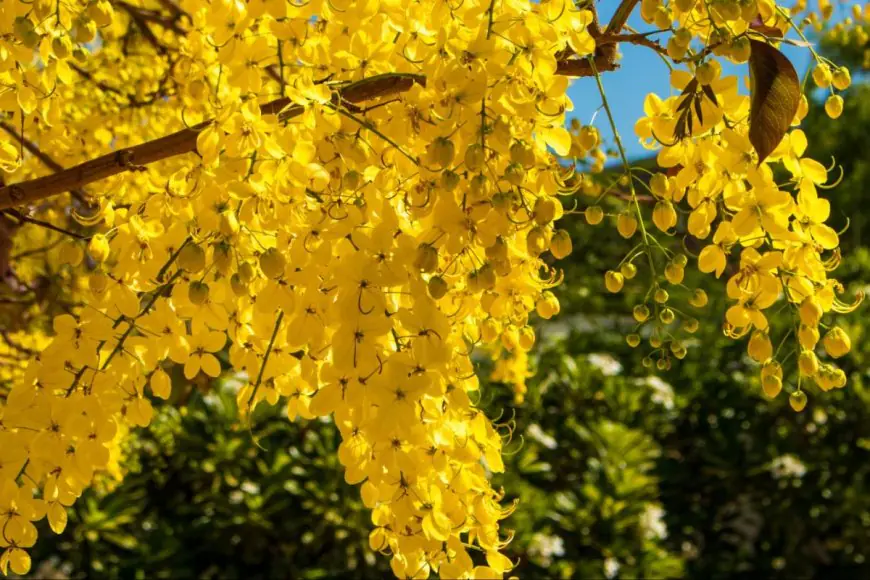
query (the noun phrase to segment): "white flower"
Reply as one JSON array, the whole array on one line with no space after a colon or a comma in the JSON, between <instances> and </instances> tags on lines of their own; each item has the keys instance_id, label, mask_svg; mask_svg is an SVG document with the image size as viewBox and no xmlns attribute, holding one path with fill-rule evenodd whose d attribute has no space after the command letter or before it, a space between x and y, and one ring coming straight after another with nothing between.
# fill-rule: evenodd
<instances>
[{"instance_id":1,"label":"white flower","mask_svg":"<svg viewBox=\"0 0 870 580\"><path fill-rule=\"evenodd\" d=\"M529 553L541 566L548 567L552 562L552 556L560 557L564 555L564 541L560 536L547 535L539 533L533 537L529 547Z\"/></svg>"},{"instance_id":2,"label":"white flower","mask_svg":"<svg viewBox=\"0 0 870 580\"><path fill-rule=\"evenodd\" d=\"M653 504L648 504L640 520L640 525L645 538L650 539L662 539L666 538L668 534L667 527L663 519L665 512L659 505Z\"/></svg>"},{"instance_id":3,"label":"white flower","mask_svg":"<svg viewBox=\"0 0 870 580\"><path fill-rule=\"evenodd\" d=\"M776 458L771 462L770 469L774 478L779 479L785 477L795 477L800 478L804 476L806 472L806 467L798 458L790 454L786 454Z\"/></svg>"},{"instance_id":4,"label":"white flower","mask_svg":"<svg viewBox=\"0 0 870 580\"><path fill-rule=\"evenodd\" d=\"M672 386L657 376L653 375L641 379L637 379L637 383L650 387L654 392L652 396L652 402L659 404L669 410L673 408L674 404L674 394Z\"/></svg>"},{"instance_id":5,"label":"white flower","mask_svg":"<svg viewBox=\"0 0 870 580\"><path fill-rule=\"evenodd\" d=\"M621 373L623 369L622 365L612 356L608 354L592 353L587 358L590 363L597 368L606 376L612 376Z\"/></svg>"},{"instance_id":6,"label":"white flower","mask_svg":"<svg viewBox=\"0 0 870 580\"><path fill-rule=\"evenodd\" d=\"M614 558L610 557L605 560L604 565L604 570L605 576L609 579L614 578L617 574L620 568L619 562Z\"/></svg>"},{"instance_id":7,"label":"white flower","mask_svg":"<svg viewBox=\"0 0 870 580\"><path fill-rule=\"evenodd\" d=\"M538 424L532 424L527 428L526 433L530 438L536 441L548 449L555 449L557 446L557 441L551 436L544 432Z\"/></svg>"}]
</instances>

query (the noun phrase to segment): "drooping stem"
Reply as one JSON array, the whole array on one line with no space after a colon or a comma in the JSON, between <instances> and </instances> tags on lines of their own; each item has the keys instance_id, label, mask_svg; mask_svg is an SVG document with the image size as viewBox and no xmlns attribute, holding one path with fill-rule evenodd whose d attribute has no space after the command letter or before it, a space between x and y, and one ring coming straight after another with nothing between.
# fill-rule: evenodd
<instances>
[{"instance_id":1,"label":"drooping stem","mask_svg":"<svg viewBox=\"0 0 870 580\"><path fill-rule=\"evenodd\" d=\"M265 352L263 362L261 366L252 391L248 401L248 412L252 412L254 400L261 383L277 334L284 316L283 310L279 310L278 316L271 336Z\"/></svg>"}]
</instances>

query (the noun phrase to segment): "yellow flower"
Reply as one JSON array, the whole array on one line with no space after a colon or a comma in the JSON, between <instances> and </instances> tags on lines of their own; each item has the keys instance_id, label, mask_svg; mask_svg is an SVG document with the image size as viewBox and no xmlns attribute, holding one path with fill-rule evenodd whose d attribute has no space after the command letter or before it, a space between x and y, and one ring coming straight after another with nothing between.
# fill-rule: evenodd
<instances>
[{"instance_id":1,"label":"yellow flower","mask_svg":"<svg viewBox=\"0 0 870 580\"><path fill-rule=\"evenodd\" d=\"M199 328L188 339L190 353L184 365L184 377L191 380L201 371L211 377L216 377L220 375L221 369L220 362L213 353L219 352L224 346L226 342L226 335L222 332Z\"/></svg>"}]
</instances>

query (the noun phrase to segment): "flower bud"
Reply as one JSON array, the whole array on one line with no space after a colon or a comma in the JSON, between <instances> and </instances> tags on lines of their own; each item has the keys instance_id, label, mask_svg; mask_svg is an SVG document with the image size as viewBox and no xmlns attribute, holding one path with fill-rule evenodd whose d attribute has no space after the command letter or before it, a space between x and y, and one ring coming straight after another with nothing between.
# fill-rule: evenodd
<instances>
[{"instance_id":1,"label":"flower bud","mask_svg":"<svg viewBox=\"0 0 870 580\"><path fill-rule=\"evenodd\" d=\"M773 354L773 347L768 335L769 334L759 331L754 331L747 346L747 351L750 357L757 362L761 363L771 358Z\"/></svg>"},{"instance_id":2,"label":"flower bud","mask_svg":"<svg viewBox=\"0 0 870 580\"><path fill-rule=\"evenodd\" d=\"M624 283L624 278L622 274L614 271L607 271L605 275L605 285L608 291L612 293L617 293L622 290Z\"/></svg>"},{"instance_id":3,"label":"flower bud","mask_svg":"<svg viewBox=\"0 0 870 580\"><path fill-rule=\"evenodd\" d=\"M641 323L645 322L649 318L650 314L650 309L645 305L636 305L633 309L633 316L636 321Z\"/></svg>"},{"instance_id":4,"label":"flower bud","mask_svg":"<svg viewBox=\"0 0 870 580\"><path fill-rule=\"evenodd\" d=\"M192 243L187 243L180 251L176 259L178 266L185 271L192 273L196 273L201 271L205 268L206 262L206 255L204 250L199 245Z\"/></svg>"},{"instance_id":5,"label":"flower bud","mask_svg":"<svg viewBox=\"0 0 870 580\"><path fill-rule=\"evenodd\" d=\"M439 168L446 168L451 166L455 157L455 146L452 141L443 137L438 137L429 145L429 160Z\"/></svg>"},{"instance_id":6,"label":"flower bud","mask_svg":"<svg viewBox=\"0 0 870 580\"><path fill-rule=\"evenodd\" d=\"M414 264L415 267L421 271L426 273L433 272L438 268L438 250L430 244L424 243L418 246Z\"/></svg>"},{"instance_id":7,"label":"flower bud","mask_svg":"<svg viewBox=\"0 0 870 580\"><path fill-rule=\"evenodd\" d=\"M823 345L827 353L834 358L839 358L850 352L851 348L851 342L848 334L839 327L835 326L826 334L823 340Z\"/></svg>"},{"instance_id":8,"label":"flower bud","mask_svg":"<svg viewBox=\"0 0 870 580\"><path fill-rule=\"evenodd\" d=\"M485 162L485 149L479 144L475 143L468 147L465 153L464 162L467 169L472 172L477 172L481 170Z\"/></svg>"},{"instance_id":9,"label":"flower bud","mask_svg":"<svg viewBox=\"0 0 870 580\"><path fill-rule=\"evenodd\" d=\"M110 254L110 247L107 238L101 234L95 234L88 243L88 253L96 262L101 263L105 262L108 258Z\"/></svg>"},{"instance_id":10,"label":"flower bud","mask_svg":"<svg viewBox=\"0 0 870 580\"><path fill-rule=\"evenodd\" d=\"M271 248L259 256L259 262L260 268L266 277L272 279L277 279L283 275L286 263L285 257L274 248Z\"/></svg>"},{"instance_id":11,"label":"flower bud","mask_svg":"<svg viewBox=\"0 0 870 580\"><path fill-rule=\"evenodd\" d=\"M832 95L827 98L824 107L827 114L831 119L836 119L840 117L843 111L844 105L843 98L839 95Z\"/></svg>"},{"instance_id":12,"label":"flower bud","mask_svg":"<svg viewBox=\"0 0 870 580\"><path fill-rule=\"evenodd\" d=\"M625 262L620 267L620 271L623 275L625 279L629 280L634 278L637 273L637 268L634 264L630 262Z\"/></svg>"},{"instance_id":13,"label":"flower bud","mask_svg":"<svg viewBox=\"0 0 870 580\"><path fill-rule=\"evenodd\" d=\"M681 283L684 277L684 268L674 263L671 263L666 266L665 271L665 277L670 284L676 285Z\"/></svg>"},{"instance_id":14,"label":"flower bud","mask_svg":"<svg viewBox=\"0 0 870 580\"><path fill-rule=\"evenodd\" d=\"M656 203L653 212L653 221L657 228L664 232L667 232L673 228L677 222L677 215L673 204L669 201L660 201Z\"/></svg>"},{"instance_id":15,"label":"flower bud","mask_svg":"<svg viewBox=\"0 0 870 580\"><path fill-rule=\"evenodd\" d=\"M669 299L669 293L665 290L660 288L655 291L653 298L657 303L662 304L666 303Z\"/></svg>"},{"instance_id":16,"label":"flower bud","mask_svg":"<svg viewBox=\"0 0 870 580\"><path fill-rule=\"evenodd\" d=\"M427 285L428 293L433 299L438 300L445 296L449 289L447 284L443 277L435 275L431 277Z\"/></svg>"},{"instance_id":17,"label":"flower bud","mask_svg":"<svg viewBox=\"0 0 870 580\"><path fill-rule=\"evenodd\" d=\"M782 382L781 378L775 375L769 375L762 377L762 389L766 396L772 399L776 397L782 390Z\"/></svg>"},{"instance_id":18,"label":"flower bud","mask_svg":"<svg viewBox=\"0 0 870 580\"><path fill-rule=\"evenodd\" d=\"M819 323L823 314L823 311L821 306L813 296L809 296L803 300L800 306L799 315L802 323L808 326L818 326Z\"/></svg>"},{"instance_id":19,"label":"flower bud","mask_svg":"<svg viewBox=\"0 0 870 580\"><path fill-rule=\"evenodd\" d=\"M601 207L596 205L594 205L587 208L584 213L584 216L588 224L592 225L596 225L600 223L603 219L604 213Z\"/></svg>"},{"instance_id":20,"label":"flower bud","mask_svg":"<svg viewBox=\"0 0 870 580\"><path fill-rule=\"evenodd\" d=\"M628 239L632 237L636 231L638 226L638 222L634 215L629 212L623 212L618 215L617 220L617 229L619 233L623 238Z\"/></svg>"},{"instance_id":21,"label":"flower bud","mask_svg":"<svg viewBox=\"0 0 870 580\"><path fill-rule=\"evenodd\" d=\"M817 357L813 351L809 350L802 350L798 358L798 367L799 371L802 376L810 377L816 374L819 369L819 362Z\"/></svg>"},{"instance_id":22,"label":"flower bud","mask_svg":"<svg viewBox=\"0 0 870 580\"><path fill-rule=\"evenodd\" d=\"M705 291L701 289L696 289L694 292L692 298L688 301L691 305L697 308L702 308L707 305L708 301L707 295Z\"/></svg>"},{"instance_id":23,"label":"flower bud","mask_svg":"<svg viewBox=\"0 0 870 580\"><path fill-rule=\"evenodd\" d=\"M202 305L208 300L209 294L209 287L204 283L196 281L190 283L188 290L188 297L191 303L195 305Z\"/></svg>"},{"instance_id":24,"label":"flower bud","mask_svg":"<svg viewBox=\"0 0 870 580\"><path fill-rule=\"evenodd\" d=\"M813 71L812 76L814 81L819 88L828 88L832 81L832 74L829 66L824 63L820 63Z\"/></svg>"},{"instance_id":25,"label":"flower bud","mask_svg":"<svg viewBox=\"0 0 870 580\"><path fill-rule=\"evenodd\" d=\"M231 288L235 296L240 297L245 297L249 295L248 285L243 282L241 277L238 273L234 273L230 278L230 282Z\"/></svg>"},{"instance_id":26,"label":"flower bud","mask_svg":"<svg viewBox=\"0 0 870 580\"><path fill-rule=\"evenodd\" d=\"M798 331L798 339L802 348L810 350L814 349L819 339L819 332L817 327L801 324Z\"/></svg>"},{"instance_id":27,"label":"flower bud","mask_svg":"<svg viewBox=\"0 0 870 580\"><path fill-rule=\"evenodd\" d=\"M807 402L807 398L806 394L802 391L795 391L790 395L789 402L793 410L797 412L801 412L806 406Z\"/></svg>"},{"instance_id":28,"label":"flower bud","mask_svg":"<svg viewBox=\"0 0 870 580\"><path fill-rule=\"evenodd\" d=\"M547 250L549 243L545 230L542 228L537 226L528 231L526 240L528 253L533 256L537 256Z\"/></svg>"},{"instance_id":29,"label":"flower bud","mask_svg":"<svg viewBox=\"0 0 870 580\"><path fill-rule=\"evenodd\" d=\"M512 185L519 186L523 183L525 176L525 171L520 164L512 163L506 168L504 176L505 180L509 182Z\"/></svg>"},{"instance_id":30,"label":"flower bud","mask_svg":"<svg viewBox=\"0 0 870 580\"><path fill-rule=\"evenodd\" d=\"M520 329L519 336L519 347L524 351L529 351L534 346L536 338L534 330L530 326L525 326Z\"/></svg>"},{"instance_id":31,"label":"flower bud","mask_svg":"<svg viewBox=\"0 0 870 580\"><path fill-rule=\"evenodd\" d=\"M832 83L837 90L846 90L851 84L851 76L849 70L844 67L839 67L833 74L832 79Z\"/></svg>"},{"instance_id":32,"label":"flower bud","mask_svg":"<svg viewBox=\"0 0 870 580\"><path fill-rule=\"evenodd\" d=\"M556 230L550 242L550 253L557 259L562 259L570 255L572 248L572 242L570 236L566 230Z\"/></svg>"},{"instance_id":33,"label":"flower bud","mask_svg":"<svg viewBox=\"0 0 870 580\"><path fill-rule=\"evenodd\" d=\"M557 299L553 293L549 291L544 291L536 303L536 311L538 315L545 319L549 319L560 312L560 305Z\"/></svg>"},{"instance_id":34,"label":"flower bud","mask_svg":"<svg viewBox=\"0 0 870 580\"><path fill-rule=\"evenodd\" d=\"M548 197L540 197L536 202L534 210L534 220L540 225L547 225L554 220L556 213L556 202L552 199Z\"/></svg>"}]
</instances>

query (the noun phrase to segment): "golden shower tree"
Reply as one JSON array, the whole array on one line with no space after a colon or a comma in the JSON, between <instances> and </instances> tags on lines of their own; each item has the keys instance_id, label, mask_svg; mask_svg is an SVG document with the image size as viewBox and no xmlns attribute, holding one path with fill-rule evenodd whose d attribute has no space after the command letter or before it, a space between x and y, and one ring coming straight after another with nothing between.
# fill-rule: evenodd
<instances>
[{"instance_id":1,"label":"golden shower tree","mask_svg":"<svg viewBox=\"0 0 870 580\"><path fill-rule=\"evenodd\" d=\"M114 468L117 443L132 428L150 423L153 398L167 399L175 385L232 372L248 378L237 397L247 416L258 403L285 404L290 420L331 415L343 437L339 458L372 514L371 548L389 555L397 577L497 578L512 567L501 522L511 511L488 476L503 469L500 450L511 429L491 422L473 404L478 383L470 357L475 349L505 350L520 368L536 338L529 318L555 316L560 306L551 290L561 278L552 261L571 253L571 237L555 224L567 212L583 213L591 226L610 218L627 241L625 260L604 275L606 290L619 292L628 279L648 286L629 344L650 343L650 362L665 367L683 355L707 296L682 284L688 258L659 242L657 235L693 238L701 271L728 275L727 334L748 338L748 351L761 365L764 390L775 397L786 382L794 408L803 409L806 388L843 387L846 376L826 359L848 353L849 337L834 324L834 315L853 309L829 273L839 261L837 233L825 223L831 208L817 190L829 181L826 167L804 156L807 140L798 126L807 109L796 72L776 46L785 41L808 47L793 11L767 0L621 0L608 22L600 22L594 2L507 0L308 0L6 0L0 4L0 393L0 569L26 574L39 518L61 531L69 507L99 472ZM599 76L618 68L622 42L654 50L671 69L672 96L649 95L635 132L656 153L661 172L643 178L628 162L619 135L614 139L625 171L611 183L589 176L605 161L594 126L565 127L571 77L596 77L605 122L616 125ZM814 53L814 82L831 91L828 113L837 117L849 74ZM721 60L747 64L753 80L750 96L738 91L738 77L721 76ZM764 312L775 305L791 313L789 328L771 328ZM618 197L624 209L607 217L595 200ZM636 10L650 27L642 32L626 26Z\"/></svg>"}]
</instances>

